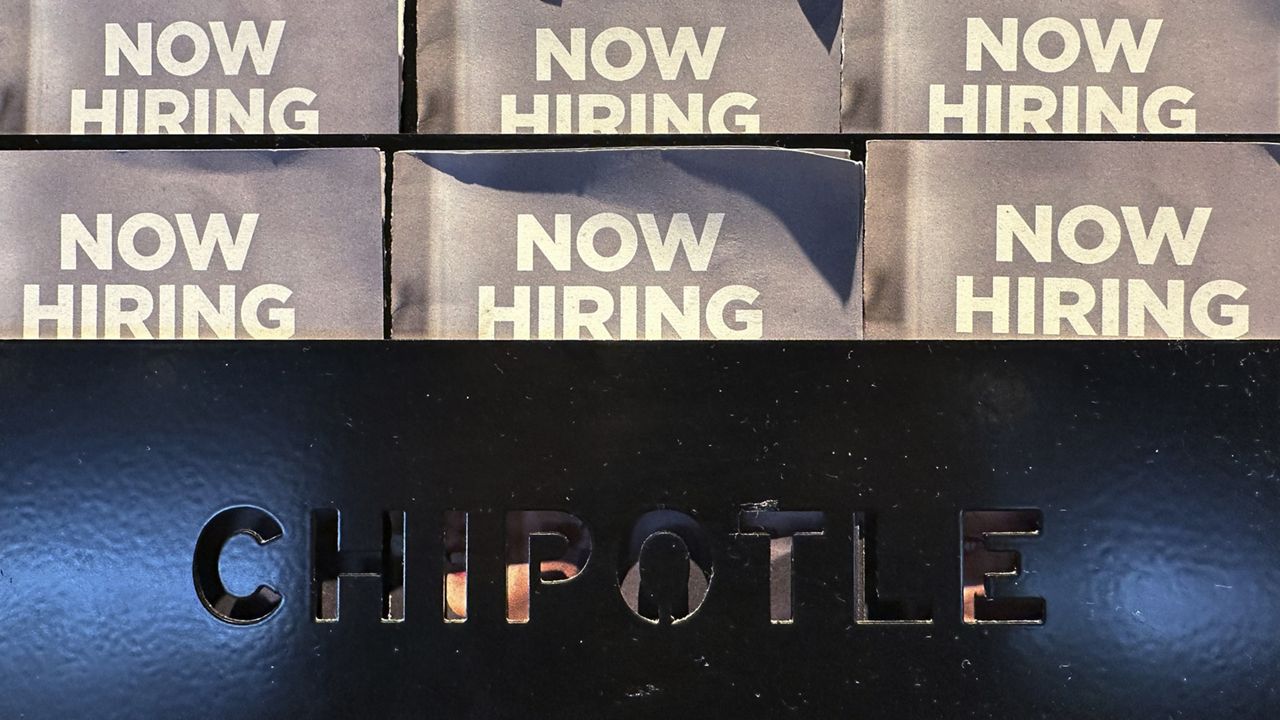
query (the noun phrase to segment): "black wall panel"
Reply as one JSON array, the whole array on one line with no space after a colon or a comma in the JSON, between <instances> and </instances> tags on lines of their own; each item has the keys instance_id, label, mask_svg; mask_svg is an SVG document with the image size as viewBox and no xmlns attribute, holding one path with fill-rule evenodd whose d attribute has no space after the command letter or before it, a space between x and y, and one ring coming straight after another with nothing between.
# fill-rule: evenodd
<instances>
[{"instance_id":1,"label":"black wall panel","mask_svg":"<svg viewBox=\"0 0 1280 720\"><path fill-rule=\"evenodd\" d=\"M1274 344L1062 343L1011 344L120 344L6 344L0 352L0 663L0 717L274 717L497 718L585 717L1142 718L1276 715L1280 612L1280 490L1276 450L1280 372ZM652 625L632 614L618 588L636 518L663 507L695 517L715 566L707 600L685 623ZM961 611L961 512L986 509L1039 510L1040 536L993 538L990 546L1022 552L1022 577L993 583L995 597L1043 597L1043 625L967 625ZM529 624L505 621L506 512L564 510L583 518L592 536L591 559L571 583L534 585ZM405 513L404 621L383 623L382 583L373 577L342 579L338 622L313 621L312 511L339 509L343 549L381 558L383 512ZM204 524L222 509L245 504L278 518L284 537L260 547L243 534L228 542L219 564L230 590L244 594L263 582L284 595L281 607L264 622L240 627L217 620L200 602L193 580L193 551ZM769 501L786 510L823 511L825 535L795 539L794 624L770 623L768 540L738 535L741 506ZM932 610L932 625L856 624L854 513L867 514L871 584L881 600L914 600ZM442 613L443 522L446 511L469 512L469 619L446 624ZM641 566L655 581L684 559L670 542ZM556 555L555 543L538 537L534 557Z\"/></svg>"}]
</instances>

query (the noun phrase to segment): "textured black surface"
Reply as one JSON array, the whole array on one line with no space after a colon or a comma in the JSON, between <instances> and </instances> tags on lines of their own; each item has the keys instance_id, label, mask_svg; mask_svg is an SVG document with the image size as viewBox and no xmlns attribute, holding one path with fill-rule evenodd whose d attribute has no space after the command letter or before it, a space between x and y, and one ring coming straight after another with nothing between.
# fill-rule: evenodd
<instances>
[{"instance_id":1,"label":"textured black surface","mask_svg":"<svg viewBox=\"0 0 1280 720\"><path fill-rule=\"evenodd\" d=\"M1277 463L1280 346L1268 344L1012 344L532 345L342 343L205 345L4 344L0 360L0 717L323 717L456 718L657 717L1059 718L1276 717L1280 651L1280 492ZM709 597L695 617L677 626L649 626L632 615L618 593L618 564L633 520L660 506L691 512L706 528L716 564ZM1026 574L997 593L1045 597L1048 621L1040 627L972 627L961 623L959 512L977 508L1037 508L1043 512L1043 536L1008 544L1023 552ZM313 623L309 590L310 512L331 506L342 511L344 549L378 550L384 510L407 513L405 622L381 624L381 582L345 579L339 623ZM503 615L504 513L524 509L572 511L587 520L595 550L585 572L572 583L535 588L529 625L507 625ZM222 508L248 503L279 518L286 535L261 548L244 536L231 541L221 562L227 585L242 594L266 582L284 594L283 606L266 622L244 628L213 619L192 588L192 554L203 524ZM765 501L827 513L827 536L796 540L796 623L769 623L768 538L734 538L738 505ZM881 596L932 600L933 626L874 627L853 625L852 513L873 514ZM470 620L458 626L441 621L442 513L471 511Z\"/></svg>"}]
</instances>

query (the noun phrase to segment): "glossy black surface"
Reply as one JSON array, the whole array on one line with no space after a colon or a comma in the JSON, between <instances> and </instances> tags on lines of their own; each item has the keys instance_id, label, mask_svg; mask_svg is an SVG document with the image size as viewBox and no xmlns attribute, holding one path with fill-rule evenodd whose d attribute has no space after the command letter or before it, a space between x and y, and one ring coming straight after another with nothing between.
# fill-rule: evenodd
<instances>
[{"instance_id":1,"label":"glossy black surface","mask_svg":"<svg viewBox=\"0 0 1280 720\"><path fill-rule=\"evenodd\" d=\"M1280 346L1269 344L1009 344L531 345L339 343L206 345L3 344L0 361L0 717L614 718L619 717L1095 718L1277 717L1280 655ZM650 625L630 613L617 585L636 518L659 507L691 513L704 527L715 569L706 603L680 625ZM960 512L1004 508L1041 510L1042 534L996 544L1022 552L1023 578L996 584L996 596L1043 596L1047 615L1042 626L969 626L961 621ZM584 573L566 584L534 586L529 624L508 625L504 614L505 514L520 510L564 510L585 519L594 546ZM339 622L315 623L311 590L312 512L340 509L343 549L375 552L384 546L384 512L405 512L405 621L384 624L383 583L375 578L343 578ZM220 565L229 591L246 595L265 582L284 595L281 607L260 625L236 626L214 619L193 588L193 552L205 522L225 508L245 504L267 509L285 529L284 536L261 547L245 535L229 542ZM770 623L768 536L737 537L740 505L767 501L787 510L824 511L825 536L796 539L794 625ZM871 517L879 597L931 602L933 626L854 625L853 513ZM461 624L442 621L443 514L469 510L469 619Z\"/></svg>"}]
</instances>

